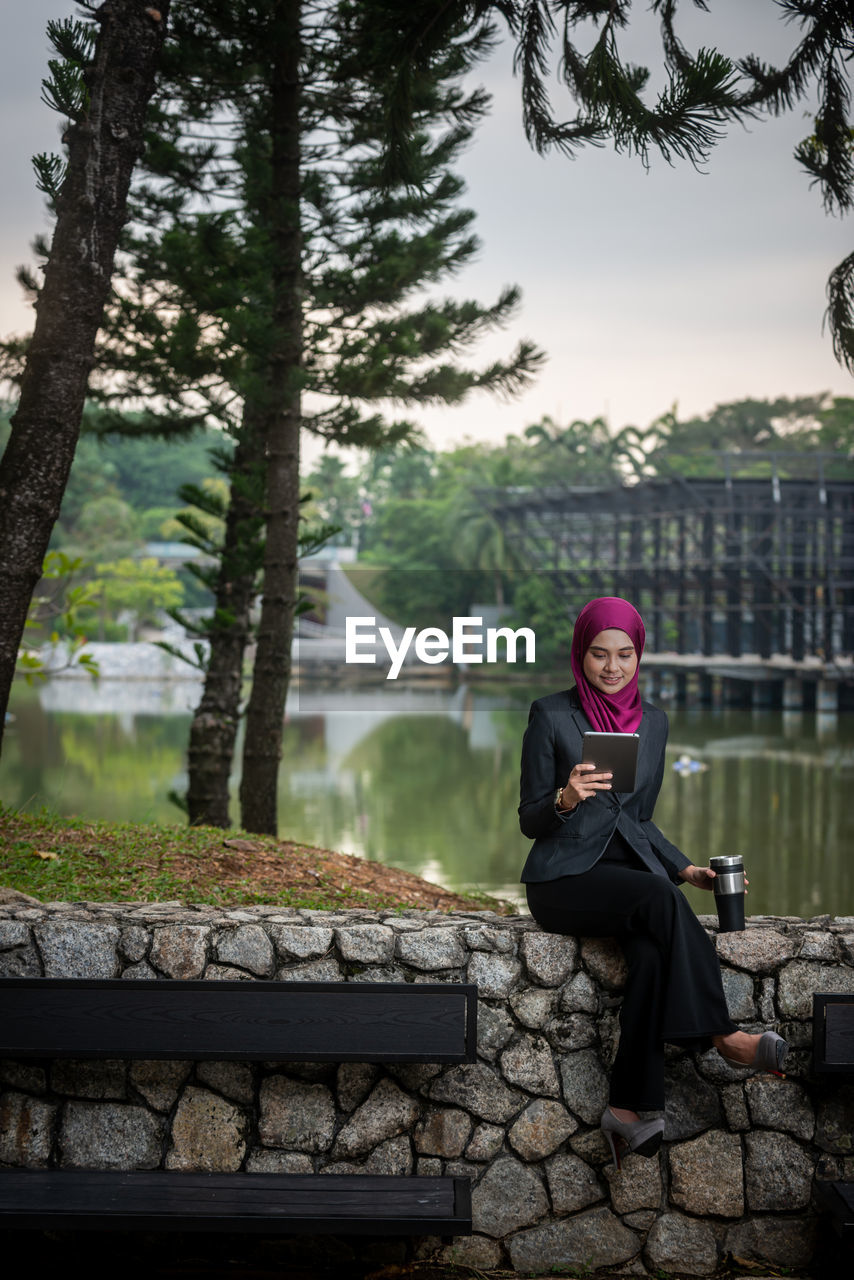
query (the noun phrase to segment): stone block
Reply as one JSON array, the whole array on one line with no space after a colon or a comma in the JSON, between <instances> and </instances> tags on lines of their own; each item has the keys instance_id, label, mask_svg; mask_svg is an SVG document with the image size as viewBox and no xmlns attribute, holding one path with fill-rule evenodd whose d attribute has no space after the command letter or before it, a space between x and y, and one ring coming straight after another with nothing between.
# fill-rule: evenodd
<instances>
[{"instance_id":1,"label":"stone block","mask_svg":"<svg viewBox=\"0 0 854 1280\"><path fill-rule=\"evenodd\" d=\"M609 1082L596 1054L590 1049L565 1055L560 1065L564 1099L569 1110L589 1124L598 1124L608 1101Z\"/></svg>"},{"instance_id":2,"label":"stone block","mask_svg":"<svg viewBox=\"0 0 854 1280\"><path fill-rule=\"evenodd\" d=\"M314 959L326 955L333 944L333 930L328 927L269 923L268 932L274 943L281 958L286 961Z\"/></svg>"},{"instance_id":3,"label":"stone block","mask_svg":"<svg viewBox=\"0 0 854 1280\"><path fill-rule=\"evenodd\" d=\"M752 1211L776 1211L791 1212L805 1208L810 1201L815 1161L798 1143L785 1134L769 1131L746 1134L744 1140L746 1145L745 1178L748 1209Z\"/></svg>"},{"instance_id":4,"label":"stone block","mask_svg":"<svg viewBox=\"0 0 854 1280\"><path fill-rule=\"evenodd\" d=\"M799 954L799 959L814 959L832 962L836 960L837 944L835 935L825 930L821 931L805 930L802 936L802 943Z\"/></svg>"},{"instance_id":5,"label":"stone block","mask_svg":"<svg viewBox=\"0 0 854 1280\"><path fill-rule=\"evenodd\" d=\"M48 1164L51 1150L52 1132L56 1109L54 1105L21 1093L7 1092L0 1096L0 1163L14 1166L43 1167Z\"/></svg>"},{"instance_id":6,"label":"stone block","mask_svg":"<svg viewBox=\"0 0 854 1280\"><path fill-rule=\"evenodd\" d=\"M557 1017L549 1021L544 1028L544 1033L549 1042L558 1053L570 1053L593 1046L597 1039L597 1026L592 1017L583 1013L573 1013L562 1017Z\"/></svg>"},{"instance_id":7,"label":"stone block","mask_svg":"<svg viewBox=\"0 0 854 1280\"><path fill-rule=\"evenodd\" d=\"M262 1083L260 1095L259 1135L262 1145L313 1153L327 1152L332 1140L335 1121L335 1109L332 1094L324 1085L312 1084L277 1075L268 1078Z\"/></svg>"},{"instance_id":8,"label":"stone block","mask_svg":"<svg viewBox=\"0 0 854 1280\"><path fill-rule=\"evenodd\" d=\"M142 981L157 980L159 975L155 971L146 961L141 961L137 963L129 965L122 971L121 976L122 980L135 981Z\"/></svg>"},{"instance_id":9,"label":"stone block","mask_svg":"<svg viewBox=\"0 0 854 1280\"><path fill-rule=\"evenodd\" d=\"M812 997L814 992L841 993L854 993L854 969L845 967L827 965L810 961L794 961L784 968L778 979L778 1002L781 1014L785 1017L807 1019L812 1017Z\"/></svg>"},{"instance_id":10,"label":"stone block","mask_svg":"<svg viewBox=\"0 0 854 1280\"><path fill-rule=\"evenodd\" d=\"M67 920L55 920L36 924L33 931L44 966L44 976L54 978L112 978L119 975L118 945L121 932L116 926Z\"/></svg>"},{"instance_id":11,"label":"stone block","mask_svg":"<svg viewBox=\"0 0 854 1280\"><path fill-rule=\"evenodd\" d=\"M219 931L215 944L217 957L220 962L246 970L260 977L269 977L274 971L275 958L273 944L264 929L256 924L245 924L233 929Z\"/></svg>"},{"instance_id":12,"label":"stone block","mask_svg":"<svg viewBox=\"0 0 854 1280\"><path fill-rule=\"evenodd\" d=\"M684 1057L666 1063L665 1141L683 1140L711 1128L719 1126L722 1121L720 1098L716 1089L699 1075L692 1061Z\"/></svg>"},{"instance_id":13,"label":"stone block","mask_svg":"<svg viewBox=\"0 0 854 1280\"><path fill-rule=\"evenodd\" d=\"M428 928L416 933L397 935L395 944L397 957L401 962L420 970L434 972L461 967L466 962L466 954L460 936L460 931L455 928Z\"/></svg>"},{"instance_id":14,"label":"stone block","mask_svg":"<svg viewBox=\"0 0 854 1280\"><path fill-rule=\"evenodd\" d=\"M196 979L203 976L207 960L210 928L200 925L170 925L155 928L150 954L151 965L172 979Z\"/></svg>"},{"instance_id":15,"label":"stone block","mask_svg":"<svg viewBox=\"0 0 854 1280\"><path fill-rule=\"evenodd\" d=\"M577 1270L585 1274L597 1269L626 1263L640 1252L641 1238L622 1224L608 1208L599 1207L558 1222L552 1222L515 1234L507 1245L515 1272L540 1275L545 1273Z\"/></svg>"},{"instance_id":16,"label":"stone block","mask_svg":"<svg viewBox=\"0 0 854 1280\"><path fill-rule=\"evenodd\" d=\"M38 953L34 945L29 945L0 951L0 978L33 977L42 977L42 964Z\"/></svg>"},{"instance_id":17,"label":"stone block","mask_svg":"<svg viewBox=\"0 0 854 1280\"><path fill-rule=\"evenodd\" d=\"M147 952L150 940L150 935L148 929L136 925L130 925L121 929L119 944L119 951L124 960L132 964L142 961Z\"/></svg>"},{"instance_id":18,"label":"stone block","mask_svg":"<svg viewBox=\"0 0 854 1280\"><path fill-rule=\"evenodd\" d=\"M276 978L281 981L291 981L332 982L342 980L341 968L337 960L330 956L322 959L309 960L303 963L281 966L276 973Z\"/></svg>"},{"instance_id":19,"label":"stone block","mask_svg":"<svg viewBox=\"0 0 854 1280\"><path fill-rule=\"evenodd\" d=\"M241 968L235 966L216 963L209 963L205 970L204 979L211 982L220 981L234 981L251 982L254 975Z\"/></svg>"},{"instance_id":20,"label":"stone block","mask_svg":"<svg viewBox=\"0 0 854 1280\"><path fill-rule=\"evenodd\" d=\"M739 1132L749 1129L751 1124L742 1084L735 1083L721 1088L721 1095L727 1124L730 1130Z\"/></svg>"},{"instance_id":21,"label":"stone block","mask_svg":"<svg viewBox=\"0 0 854 1280\"><path fill-rule=\"evenodd\" d=\"M112 1099L119 1100L127 1098L127 1064L120 1060L85 1060L57 1059L51 1065L50 1071L51 1087L55 1092L69 1096L94 1099Z\"/></svg>"},{"instance_id":22,"label":"stone block","mask_svg":"<svg viewBox=\"0 0 854 1280\"><path fill-rule=\"evenodd\" d=\"M547 1196L540 1177L534 1171L511 1156L501 1156L488 1169L474 1189L472 1195L473 1231L499 1238L534 1222L546 1214L549 1208Z\"/></svg>"},{"instance_id":23,"label":"stone block","mask_svg":"<svg viewBox=\"0 0 854 1280\"><path fill-rule=\"evenodd\" d=\"M490 999L506 998L513 990L518 983L521 972L521 963L515 956L482 952L475 952L469 961L466 980L477 985L479 997Z\"/></svg>"},{"instance_id":24,"label":"stone block","mask_svg":"<svg viewBox=\"0 0 854 1280\"><path fill-rule=\"evenodd\" d=\"M499 1051L509 1042L516 1030L512 1020L503 1009L493 1009L482 1001L478 1001L477 1043L478 1055L492 1061Z\"/></svg>"},{"instance_id":25,"label":"stone block","mask_svg":"<svg viewBox=\"0 0 854 1280\"><path fill-rule=\"evenodd\" d=\"M474 1271L472 1272L488 1271L498 1267L502 1258L502 1247L495 1241L480 1235L472 1235L467 1237L461 1237L452 1244L444 1247L438 1258L443 1265Z\"/></svg>"},{"instance_id":26,"label":"stone block","mask_svg":"<svg viewBox=\"0 0 854 1280\"><path fill-rule=\"evenodd\" d=\"M0 952L31 944L31 936L29 926L22 921L10 920L0 920Z\"/></svg>"},{"instance_id":27,"label":"stone block","mask_svg":"<svg viewBox=\"0 0 854 1280\"><path fill-rule=\"evenodd\" d=\"M369 1155L365 1162L364 1169L366 1173L387 1176L408 1176L413 1172L414 1162L410 1141L405 1134L380 1143Z\"/></svg>"},{"instance_id":28,"label":"stone block","mask_svg":"<svg viewBox=\"0 0 854 1280\"><path fill-rule=\"evenodd\" d=\"M502 1148L504 1140L504 1127L483 1122L476 1126L465 1152L466 1157L472 1161L486 1162L492 1160Z\"/></svg>"},{"instance_id":29,"label":"stone block","mask_svg":"<svg viewBox=\"0 0 854 1280\"><path fill-rule=\"evenodd\" d=\"M351 1111L365 1100L379 1076L379 1068L376 1064L348 1062L340 1064L337 1070L335 1092L340 1109L345 1112Z\"/></svg>"},{"instance_id":30,"label":"stone block","mask_svg":"<svg viewBox=\"0 0 854 1280\"><path fill-rule=\"evenodd\" d=\"M771 973L796 954L798 943L795 937L785 935L772 928L749 926L744 932L716 933L715 941L719 959L723 962L754 974Z\"/></svg>"},{"instance_id":31,"label":"stone block","mask_svg":"<svg viewBox=\"0 0 854 1280\"><path fill-rule=\"evenodd\" d=\"M143 1107L118 1103L100 1103L75 1101L66 1104L62 1109L59 1136L60 1163L64 1166L97 1169L154 1169L160 1165L164 1122Z\"/></svg>"},{"instance_id":32,"label":"stone block","mask_svg":"<svg viewBox=\"0 0 854 1280\"><path fill-rule=\"evenodd\" d=\"M173 1170L217 1172L233 1172L241 1167L247 1148L249 1121L245 1112L229 1101L207 1090L188 1085L180 1099L171 1125L172 1146L166 1156L166 1167Z\"/></svg>"},{"instance_id":33,"label":"stone block","mask_svg":"<svg viewBox=\"0 0 854 1280\"><path fill-rule=\"evenodd\" d=\"M247 1106L251 1106L254 1100L254 1083L252 1067L247 1063L235 1062L203 1061L197 1065L196 1074L198 1081L218 1093Z\"/></svg>"},{"instance_id":34,"label":"stone block","mask_svg":"<svg viewBox=\"0 0 854 1280\"><path fill-rule=\"evenodd\" d=\"M464 1108L479 1118L494 1123L503 1123L509 1120L521 1109L523 1098L517 1091L511 1090L491 1067L483 1063L457 1065L434 1080L429 1087L429 1095L432 1100Z\"/></svg>"},{"instance_id":35,"label":"stone block","mask_svg":"<svg viewBox=\"0 0 854 1280\"><path fill-rule=\"evenodd\" d=\"M578 1127L577 1121L567 1111L561 1103L550 1099L537 1098L528 1105L509 1130L509 1142L518 1155L527 1161L538 1161L555 1152Z\"/></svg>"},{"instance_id":36,"label":"stone block","mask_svg":"<svg viewBox=\"0 0 854 1280\"><path fill-rule=\"evenodd\" d=\"M718 1252L715 1237L709 1226L695 1219L688 1218L679 1214L669 1213L659 1218L650 1229L644 1250L644 1259L650 1269L692 1276L709 1276L716 1270L718 1263Z\"/></svg>"},{"instance_id":37,"label":"stone block","mask_svg":"<svg viewBox=\"0 0 854 1280\"><path fill-rule=\"evenodd\" d=\"M465 1111L452 1109L446 1109L439 1111L430 1111L415 1128L414 1139L416 1150L421 1154L436 1155L446 1158L455 1158L462 1155L472 1131L472 1121Z\"/></svg>"},{"instance_id":38,"label":"stone block","mask_svg":"<svg viewBox=\"0 0 854 1280\"><path fill-rule=\"evenodd\" d=\"M426 1095L433 1080L449 1069L439 1064L387 1064L384 1068L384 1072L395 1079L402 1087L410 1092Z\"/></svg>"},{"instance_id":39,"label":"stone block","mask_svg":"<svg viewBox=\"0 0 854 1280\"><path fill-rule=\"evenodd\" d=\"M463 928L463 936L466 946L473 951L496 952L506 954L512 953L515 949L515 941L513 933L507 930L486 927L481 925L474 925Z\"/></svg>"},{"instance_id":40,"label":"stone block","mask_svg":"<svg viewBox=\"0 0 854 1280\"><path fill-rule=\"evenodd\" d=\"M657 1153L651 1159L628 1152L621 1158L621 1169L614 1169L613 1164L607 1165L603 1173L609 1183L611 1207L615 1213L622 1215L645 1209L659 1209L662 1199L662 1183L660 1157Z\"/></svg>"},{"instance_id":41,"label":"stone block","mask_svg":"<svg viewBox=\"0 0 854 1280\"><path fill-rule=\"evenodd\" d=\"M724 1217L740 1217L744 1211L744 1194L741 1141L737 1135L714 1130L690 1141L671 1146L669 1152L671 1179L670 1196L671 1202L697 1216L714 1215Z\"/></svg>"},{"instance_id":42,"label":"stone block","mask_svg":"<svg viewBox=\"0 0 854 1280\"><path fill-rule=\"evenodd\" d=\"M772 1265L789 1270L808 1266L814 1258L817 1222L815 1218L795 1218L756 1218L729 1228L724 1239L724 1250L743 1261Z\"/></svg>"},{"instance_id":43,"label":"stone block","mask_svg":"<svg viewBox=\"0 0 854 1280\"><path fill-rule=\"evenodd\" d=\"M524 1035L501 1052L499 1060L502 1073L508 1083L532 1093L554 1098L560 1097L560 1088L551 1047L545 1039L531 1035Z\"/></svg>"},{"instance_id":44,"label":"stone block","mask_svg":"<svg viewBox=\"0 0 854 1280\"><path fill-rule=\"evenodd\" d=\"M18 1089L31 1093L41 1093L45 1091L47 1086L47 1075L45 1069L30 1062L18 1062L11 1060L0 1060L0 1082L14 1089Z\"/></svg>"},{"instance_id":45,"label":"stone block","mask_svg":"<svg viewBox=\"0 0 854 1280\"><path fill-rule=\"evenodd\" d=\"M365 964L386 964L392 960L394 953L395 935L386 925L363 925L359 927L335 929L334 936L342 959L347 962Z\"/></svg>"},{"instance_id":46,"label":"stone block","mask_svg":"<svg viewBox=\"0 0 854 1280\"><path fill-rule=\"evenodd\" d=\"M572 1153L562 1153L553 1157L547 1164L547 1182L554 1214L560 1216L575 1213L604 1198L604 1192L598 1178L588 1164Z\"/></svg>"},{"instance_id":47,"label":"stone block","mask_svg":"<svg viewBox=\"0 0 854 1280\"><path fill-rule=\"evenodd\" d=\"M815 1119L812 1107L802 1088L795 1081L780 1079L771 1075L756 1075L745 1081L744 1090L751 1119L754 1125L786 1132L806 1141L812 1141L815 1129Z\"/></svg>"},{"instance_id":48,"label":"stone block","mask_svg":"<svg viewBox=\"0 0 854 1280\"><path fill-rule=\"evenodd\" d=\"M264 1148L255 1148L249 1155L246 1161L246 1168L249 1173L310 1174L314 1171L311 1157L307 1154Z\"/></svg>"},{"instance_id":49,"label":"stone block","mask_svg":"<svg viewBox=\"0 0 854 1280\"><path fill-rule=\"evenodd\" d=\"M381 1079L368 1098L357 1110L338 1135L334 1150L335 1157L347 1159L364 1155L387 1139L407 1132L414 1124L421 1108L416 1100L404 1092L391 1079Z\"/></svg>"},{"instance_id":50,"label":"stone block","mask_svg":"<svg viewBox=\"0 0 854 1280\"><path fill-rule=\"evenodd\" d=\"M757 1012L754 997L754 980L751 974L735 971L724 967L721 972L723 986L727 1005L731 1018L737 1022L749 1022L754 1020Z\"/></svg>"},{"instance_id":51,"label":"stone block","mask_svg":"<svg viewBox=\"0 0 854 1280\"><path fill-rule=\"evenodd\" d=\"M516 993L510 997L510 1006L516 1018L526 1027L538 1030L542 1028L551 1017L556 1005L557 995L554 990L532 987Z\"/></svg>"},{"instance_id":52,"label":"stone block","mask_svg":"<svg viewBox=\"0 0 854 1280\"><path fill-rule=\"evenodd\" d=\"M575 968L577 963L578 945L574 938L538 932L528 932L521 938L520 951L530 978L539 985L547 987L557 987L563 984Z\"/></svg>"},{"instance_id":53,"label":"stone block","mask_svg":"<svg viewBox=\"0 0 854 1280\"><path fill-rule=\"evenodd\" d=\"M154 1110L166 1112L170 1111L176 1101L179 1091L188 1077L193 1065L191 1061L138 1060L131 1063L129 1067L129 1082L133 1089L137 1090Z\"/></svg>"},{"instance_id":54,"label":"stone block","mask_svg":"<svg viewBox=\"0 0 854 1280\"><path fill-rule=\"evenodd\" d=\"M624 988L627 975L627 967L623 953L618 943L613 938L586 938L581 940L581 957L584 967L595 980L610 990L620 990Z\"/></svg>"},{"instance_id":55,"label":"stone block","mask_svg":"<svg viewBox=\"0 0 854 1280\"><path fill-rule=\"evenodd\" d=\"M560 1010L565 1013L597 1013L599 1008L599 995L596 986L588 974L583 971L579 971L561 988L559 1002Z\"/></svg>"}]
</instances>

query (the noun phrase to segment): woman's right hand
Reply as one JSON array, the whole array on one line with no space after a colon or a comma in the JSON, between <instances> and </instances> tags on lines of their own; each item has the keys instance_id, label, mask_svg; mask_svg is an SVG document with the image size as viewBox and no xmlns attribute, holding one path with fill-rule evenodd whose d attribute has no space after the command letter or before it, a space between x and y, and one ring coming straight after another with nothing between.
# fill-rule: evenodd
<instances>
[{"instance_id":1,"label":"woman's right hand","mask_svg":"<svg viewBox=\"0 0 854 1280\"><path fill-rule=\"evenodd\" d=\"M563 789L561 808L565 810L570 810L600 791L611 789L612 772L597 772L595 764L589 763L579 763L574 766Z\"/></svg>"}]
</instances>

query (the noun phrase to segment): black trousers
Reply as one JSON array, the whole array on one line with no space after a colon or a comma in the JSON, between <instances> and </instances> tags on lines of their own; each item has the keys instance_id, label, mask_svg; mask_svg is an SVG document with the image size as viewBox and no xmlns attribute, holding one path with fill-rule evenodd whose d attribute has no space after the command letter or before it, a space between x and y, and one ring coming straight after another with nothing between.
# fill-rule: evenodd
<instances>
[{"instance_id":1,"label":"black trousers","mask_svg":"<svg viewBox=\"0 0 854 1280\"><path fill-rule=\"evenodd\" d=\"M619 940L627 962L628 974L620 1016L620 1041L610 1080L610 1105L631 1110L661 1110L664 1106L664 1043L668 1041L701 1053L711 1047L711 1037L737 1030L728 1013L715 949L679 888L668 879L650 873L621 852L610 850L589 872L526 885L530 912L546 932L590 937L613 936Z\"/></svg>"}]
</instances>

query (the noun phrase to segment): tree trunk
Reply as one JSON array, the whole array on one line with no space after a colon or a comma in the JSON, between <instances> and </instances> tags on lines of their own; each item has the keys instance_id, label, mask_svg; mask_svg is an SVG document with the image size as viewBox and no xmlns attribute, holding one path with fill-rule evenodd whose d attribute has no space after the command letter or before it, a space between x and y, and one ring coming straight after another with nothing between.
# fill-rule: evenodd
<instances>
[{"instance_id":1,"label":"tree trunk","mask_svg":"<svg viewBox=\"0 0 854 1280\"><path fill-rule=\"evenodd\" d=\"M209 635L210 649L203 693L191 724L188 753L188 818L192 825L229 826L229 782L239 718L243 662L250 631L250 611L257 579L259 538L262 522L264 443L262 427L249 400L244 403L241 432L231 467L229 503L216 586L214 623Z\"/></svg>"},{"instance_id":2,"label":"tree trunk","mask_svg":"<svg viewBox=\"0 0 854 1280\"><path fill-rule=\"evenodd\" d=\"M271 357L266 445L267 475L266 502L266 530L262 601L251 692L247 713L240 794L242 826L249 831L272 834L277 833L277 787L285 703L289 681L297 581L299 502L299 449L303 339L300 198L300 36L301 4L296 0L275 0L272 42L270 237L272 256L274 350Z\"/></svg>"},{"instance_id":3,"label":"tree trunk","mask_svg":"<svg viewBox=\"0 0 854 1280\"><path fill-rule=\"evenodd\" d=\"M0 746L10 690L27 613L62 500L76 446L96 336L109 293L116 245L126 217L126 202L132 170L142 150L144 122L164 38L170 0L158 0L156 9L141 0L107 0L96 14L101 25L92 62L84 74L90 100L86 115L68 129L68 170L57 205L57 220L10 438L0 466Z\"/></svg>"}]
</instances>

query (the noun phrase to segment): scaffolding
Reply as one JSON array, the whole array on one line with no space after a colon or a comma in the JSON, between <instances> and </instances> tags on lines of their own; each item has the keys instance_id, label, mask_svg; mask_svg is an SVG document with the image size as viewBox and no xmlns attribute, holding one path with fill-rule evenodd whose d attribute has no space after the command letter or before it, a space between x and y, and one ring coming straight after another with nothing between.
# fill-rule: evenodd
<instances>
[{"instance_id":1,"label":"scaffolding","mask_svg":"<svg viewBox=\"0 0 854 1280\"><path fill-rule=\"evenodd\" d=\"M616 486L564 486L542 490L484 489L479 494L528 570L551 575L572 612L594 595L620 595L634 602L647 621L649 647L656 652L773 656L785 655L797 662L812 656L826 663L854 653L854 479L827 478L826 471L839 469L839 457L809 455L809 475L791 475L806 468L804 457L758 453L765 475L738 475L739 469L758 468L753 455L722 455L720 477L669 476Z\"/></svg>"}]
</instances>

